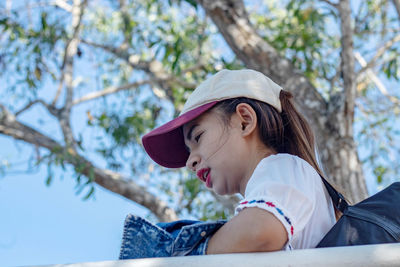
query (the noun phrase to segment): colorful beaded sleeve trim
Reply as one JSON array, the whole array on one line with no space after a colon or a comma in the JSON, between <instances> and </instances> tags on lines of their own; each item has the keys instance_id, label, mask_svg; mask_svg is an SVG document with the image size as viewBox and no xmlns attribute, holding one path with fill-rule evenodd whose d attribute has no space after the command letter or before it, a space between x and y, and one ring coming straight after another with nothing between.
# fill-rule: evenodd
<instances>
[{"instance_id":1,"label":"colorful beaded sleeve trim","mask_svg":"<svg viewBox=\"0 0 400 267\"><path fill-rule=\"evenodd\" d=\"M293 237L294 229L290 219L284 214L282 210L277 207L276 206L275 204L269 201L259 200L252 200L250 201L244 201L238 204L240 205L236 208L236 212L239 212L245 208L246 207L241 207L239 206L243 205L260 204L265 205L268 207L273 208L283 217L288 224L290 228L290 233Z\"/></svg>"}]
</instances>

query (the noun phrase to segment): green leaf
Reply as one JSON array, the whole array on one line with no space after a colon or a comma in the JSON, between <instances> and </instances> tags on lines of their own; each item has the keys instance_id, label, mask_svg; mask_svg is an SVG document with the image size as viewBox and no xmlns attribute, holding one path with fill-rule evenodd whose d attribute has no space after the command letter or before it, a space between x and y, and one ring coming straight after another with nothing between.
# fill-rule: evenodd
<instances>
[{"instance_id":1,"label":"green leaf","mask_svg":"<svg viewBox=\"0 0 400 267\"><path fill-rule=\"evenodd\" d=\"M196 0L185 0L185 2L189 3L191 5L196 9L197 9L198 5Z\"/></svg>"},{"instance_id":2,"label":"green leaf","mask_svg":"<svg viewBox=\"0 0 400 267\"><path fill-rule=\"evenodd\" d=\"M93 195L95 191L95 187L93 186L92 186L89 191L83 199L83 200L87 200Z\"/></svg>"},{"instance_id":3,"label":"green leaf","mask_svg":"<svg viewBox=\"0 0 400 267\"><path fill-rule=\"evenodd\" d=\"M40 81L42 77L42 72L40 68L40 67L37 66L34 71L34 72L36 79Z\"/></svg>"},{"instance_id":4,"label":"green leaf","mask_svg":"<svg viewBox=\"0 0 400 267\"><path fill-rule=\"evenodd\" d=\"M381 165L376 167L375 167L373 171L374 175L376 176L377 180L378 183L382 183L383 179L383 176L387 173L388 169L385 167Z\"/></svg>"},{"instance_id":5,"label":"green leaf","mask_svg":"<svg viewBox=\"0 0 400 267\"><path fill-rule=\"evenodd\" d=\"M88 174L89 181L87 182L93 182L95 180L95 176L94 167L91 167L89 170L89 176Z\"/></svg>"},{"instance_id":6,"label":"green leaf","mask_svg":"<svg viewBox=\"0 0 400 267\"><path fill-rule=\"evenodd\" d=\"M47 20L47 14L46 12L42 12L41 15L41 21L42 31L45 31L47 27L47 23L46 18Z\"/></svg>"},{"instance_id":7,"label":"green leaf","mask_svg":"<svg viewBox=\"0 0 400 267\"><path fill-rule=\"evenodd\" d=\"M46 186L50 186L52 181L52 174L48 174L47 178L46 179L46 183L45 181L46 185Z\"/></svg>"}]
</instances>

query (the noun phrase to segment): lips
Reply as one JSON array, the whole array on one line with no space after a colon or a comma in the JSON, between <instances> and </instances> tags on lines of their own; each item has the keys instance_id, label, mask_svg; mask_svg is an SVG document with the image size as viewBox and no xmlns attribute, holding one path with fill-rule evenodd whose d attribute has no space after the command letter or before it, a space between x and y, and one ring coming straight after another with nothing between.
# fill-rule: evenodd
<instances>
[{"instance_id":1,"label":"lips","mask_svg":"<svg viewBox=\"0 0 400 267\"><path fill-rule=\"evenodd\" d=\"M212 184L210 172L208 172L206 178L206 186L209 188L213 187L212 186Z\"/></svg>"},{"instance_id":2,"label":"lips","mask_svg":"<svg viewBox=\"0 0 400 267\"><path fill-rule=\"evenodd\" d=\"M201 181L205 182L210 169L208 168L202 168L204 169L199 169L201 170L197 171L197 176Z\"/></svg>"},{"instance_id":3,"label":"lips","mask_svg":"<svg viewBox=\"0 0 400 267\"><path fill-rule=\"evenodd\" d=\"M203 168L196 172L198 178L202 181L205 182L207 187L210 188L212 187L210 171L210 168Z\"/></svg>"}]
</instances>

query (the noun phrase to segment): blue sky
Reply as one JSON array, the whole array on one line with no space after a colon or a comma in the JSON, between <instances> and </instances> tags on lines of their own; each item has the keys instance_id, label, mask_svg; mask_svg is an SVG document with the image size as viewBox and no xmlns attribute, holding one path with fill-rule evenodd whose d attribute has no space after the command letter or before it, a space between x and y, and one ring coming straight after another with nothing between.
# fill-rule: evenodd
<instances>
[{"instance_id":1,"label":"blue sky","mask_svg":"<svg viewBox=\"0 0 400 267\"><path fill-rule=\"evenodd\" d=\"M126 200L115 194L96 187L95 199L82 200L82 195L75 195L75 183L70 172L64 173L63 181L59 178L60 170L55 174L56 178L50 187L45 187L45 180L47 176L46 168L42 167L39 172L28 174L19 173L11 174L0 178L0 212L1 216L0 239L0 266L30 265L113 260L117 259L122 235L124 217L129 213L134 213L146 217L146 211L134 203ZM17 157L21 155L12 144L9 138L0 136L0 160L5 154L9 157L11 153Z\"/></svg>"}]
</instances>

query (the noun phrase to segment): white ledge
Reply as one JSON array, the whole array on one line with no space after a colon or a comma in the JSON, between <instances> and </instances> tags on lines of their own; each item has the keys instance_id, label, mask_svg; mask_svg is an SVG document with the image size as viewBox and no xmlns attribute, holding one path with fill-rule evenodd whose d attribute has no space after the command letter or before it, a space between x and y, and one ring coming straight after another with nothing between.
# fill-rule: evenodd
<instances>
[{"instance_id":1,"label":"white ledge","mask_svg":"<svg viewBox=\"0 0 400 267\"><path fill-rule=\"evenodd\" d=\"M48 267L124 267L132 266L139 267L161 267L168 266L191 267L201 267L216 266L220 267L227 266L231 267L256 266L343 266L347 267L358 266L400 266L400 243L388 244L356 246L329 248L308 249L289 251L284 251L264 253L249 253L227 254L199 256L174 257L164 258L152 258L129 260L113 261L82 263L68 264L48 265Z\"/></svg>"}]
</instances>

